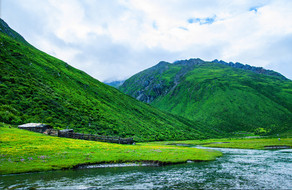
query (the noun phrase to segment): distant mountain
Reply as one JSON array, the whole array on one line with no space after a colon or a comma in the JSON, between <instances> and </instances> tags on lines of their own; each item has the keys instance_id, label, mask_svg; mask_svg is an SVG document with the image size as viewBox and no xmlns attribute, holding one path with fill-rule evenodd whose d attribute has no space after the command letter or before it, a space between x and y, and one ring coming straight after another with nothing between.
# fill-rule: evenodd
<instances>
[{"instance_id":1,"label":"distant mountain","mask_svg":"<svg viewBox=\"0 0 292 190\"><path fill-rule=\"evenodd\" d=\"M121 80L123 81L117 81L107 82L103 82L106 84L113 87L117 88L123 84L125 80Z\"/></svg>"},{"instance_id":2,"label":"distant mountain","mask_svg":"<svg viewBox=\"0 0 292 190\"><path fill-rule=\"evenodd\" d=\"M21 124L31 122L44 122L58 128L72 128L78 132L93 133L125 137L134 137L134 140L141 141L190 139L212 137L222 133L206 128L202 125L181 117L170 114L138 101L122 93L116 89L100 82L83 72L70 66L66 63L45 53L38 50L29 44L18 34L10 28L4 21L0 19L0 90L1 94L0 99L0 121L11 124Z\"/></svg>"},{"instance_id":3,"label":"distant mountain","mask_svg":"<svg viewBox=\"0 0 292 190\"><path fill-rule=\"evenodd\" d=\"M244 131L248 131L252 132L261 128L269 134L274 134L284 132L292 129L292 82L280 74L273 71L238 63L227 63L223 61L215 60L211 62L207 62L200 59L192 59L188 60L177 61L173 63L161 62L156 65L133 76L127 80L118 88L123 92L139 100L149 104L164 111L176 114L211 127L219 131L229 132Z\"/></svg>"}]
</instances>

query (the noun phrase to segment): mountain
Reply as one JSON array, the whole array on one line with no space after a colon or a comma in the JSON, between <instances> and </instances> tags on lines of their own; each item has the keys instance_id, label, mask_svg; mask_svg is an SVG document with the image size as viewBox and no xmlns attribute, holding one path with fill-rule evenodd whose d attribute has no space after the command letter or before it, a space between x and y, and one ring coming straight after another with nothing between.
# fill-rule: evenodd
<instances>
[{"instance_id":1,"label":"mountain","mask_svg":"<svg viewBox=\"0 0 292 190\"><path fill-rule=\"evenodd\" d=\"M117 88L123 84L124 82L124 80L120 81L116 81L108 82L103 82L106 84L113 87Z\"/></svg>"},{"instance_id":2,"label":"mountain","mask_svg":"<svg viewBox=\"0 0 292 190\"><path fill-rule=\"evenodd\" d=\"M1 32L16 40L21 42L25 44L26 45L30 45L22 36L8 26L8 25L5 21L0 18L0 32Z\"/></svg>"},{"instance_id":3,"label":"mountain","mask_svg":"<svg viewBox=\"0 0 292 190\"><path fill-rule=\"evenodd\" d=\"M254 67L237 63L227 63L223 61L215 60L211 62L207 62L200 59L190 59L188 60L177 61L173 63L161 62L156 65L133 76L125 81L123 85L119 87L121 91L141 101L148 103L153 106L167 112L181 116L203 124L219 131L229 132L246 131L252 132L261 130L268 134L283 133L288 130L291 131L292 127L292 82L277 72L258 67Z\"/></svg>"},{"instance_id":4,"label":"mountain","mask_svg":"<svg viewBox=\"0 0 292 190\"><path fill-rule=\"evenodd\" d=\"M103 135L109 135L125 137L133 137L137 141L168 140L191 139L199 138L214 137L224 133L214 131L190 120L164 112L144 103L140 102L129 96L125 95L116 89L102 83L83 72L58 59L51 56L35 48L23 39L24 38L11 29L4 21L0 19L0 90L1 94L0 101L0 121L9 124L21 124L31 122L42 122L50 124L56 128L72 128L78 132L91 133Z\"/></svg>"}]
</instances>

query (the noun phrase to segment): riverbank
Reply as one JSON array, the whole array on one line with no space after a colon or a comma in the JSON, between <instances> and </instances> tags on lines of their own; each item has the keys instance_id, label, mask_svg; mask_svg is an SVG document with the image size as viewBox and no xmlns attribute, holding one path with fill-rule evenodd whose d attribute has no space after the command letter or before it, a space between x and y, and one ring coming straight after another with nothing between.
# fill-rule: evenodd
<instances>
[{"instance_id":1,"label":"riverbank","mask_svg":"<svg viewBox=\"0 0 292 190\"><path fill-rule=\"evenodd\" d=\"M266 149L272 149L291 148L292 146L292 138L281 138L279 141L279 138L233 138L235 139L229 138L226 138L222 139L218 139L198 140L176 141L153 142L149 144L156 145L178 145L182 146L185 145L192 146L199 145L207 147L228 148L249 149L259 149L257 150Z\"/></svg>"},{"instance_id":2,"label":"riverbank","mask_svg":"<svg viewBox=\"0 0 292 190\"><path fill-rule=\"evenodd\" d=\"M54 137L19 129L5 125L0 127L1 154L0 155L0 174L6 174L32 172L54 170L75 168L81 165L87 165L103 163L115 163L136 162L140 163L149 162L159 163L161 165L183 163L187 162L188 160L197 161L204 161L215 160L217 156L222 156L222 152L184 147L160 145L147 143L138 143L135 145L124 145L91 141Z\"/></svg>"}]
</instances>

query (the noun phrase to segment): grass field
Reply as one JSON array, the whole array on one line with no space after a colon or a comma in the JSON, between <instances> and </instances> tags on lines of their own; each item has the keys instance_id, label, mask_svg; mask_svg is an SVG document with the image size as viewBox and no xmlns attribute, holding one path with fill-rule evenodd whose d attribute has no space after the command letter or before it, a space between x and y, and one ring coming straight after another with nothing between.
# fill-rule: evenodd
<instances>
[{"instance_id":1,"label":"grass field","mask_svg":"<svg viewBox=\"0 0 292 190\"><path fill-rule=\"evenodd\" d=\"M247 149L265 149L265 146L271 146L284 145L292 147L292 138L281 138L280 141L276 138L238 138L234 139L230 138L226 138L222 139L218 139L198 140L176 141L171 141L153 142L149 144L156 145L179 144L194 145L200 145L208 147L232 148Z\"/></svg>"},{"instance_id":2,"label":"grass field","mask_svg":"<svg viewBox=\"0 0 292 190\"><path fill-rule=\"evenodd\" d=\"M188 160L203 161L213 160L222 155L222 153L217 151L212 151L192 148L144 143L138 143L135 145L124 145L90 141L54 137L15 128L6 125L0 127L1 154L0 155L0 173L3 174L30 172L72 168L81 164L108 163L135 162L155 161L161 164L167 164L182 163Z\"/></svg>"}]
</instances>

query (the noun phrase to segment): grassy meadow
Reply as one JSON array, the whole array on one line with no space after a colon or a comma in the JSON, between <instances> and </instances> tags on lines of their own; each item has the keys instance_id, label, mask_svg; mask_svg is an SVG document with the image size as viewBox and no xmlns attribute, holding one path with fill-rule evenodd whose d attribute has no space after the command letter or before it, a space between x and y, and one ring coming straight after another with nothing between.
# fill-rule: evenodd
<instances>
[{"instance_id":1,"label":"grassy meadow","mask_svg":"<svg viewBox=\"0 0 292 190\"><path fill-rule=\"evenodd\" d=\"M250 149L265 149L265 146L273 146L284 145L292 147L292 138L288 137L290 138L280 138L280 142L277 138L228 138L218 139L198 140L177 141L171 141L153 142L149 144L156 145L162 145L177 144L194 145L199 145L207 147L228 148Z\"/></svg>"},{"instance_id":2,"label":"grassy meadow","mask_svg":"<svg viewBox=\"0 0 292 190\"><path fill-rule=\"evenodd\" d=\"M1 154L0 155L0 174L5 174L31 172L73 168L81 164L108 163L137 162L143 162L150 161L157 162L161 164L167 164L182 163L188 160L203 161L213 160L222 155L222 152L197 149L193 148L144 143L138 143L135 145L124 145L91 141L79 140L55 137L48 136L41 134L19 129L6 125L0 127Z\"/></svg>"}]
</instances>

